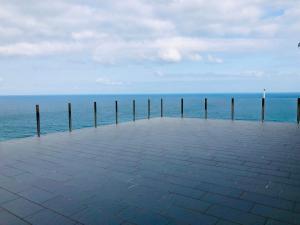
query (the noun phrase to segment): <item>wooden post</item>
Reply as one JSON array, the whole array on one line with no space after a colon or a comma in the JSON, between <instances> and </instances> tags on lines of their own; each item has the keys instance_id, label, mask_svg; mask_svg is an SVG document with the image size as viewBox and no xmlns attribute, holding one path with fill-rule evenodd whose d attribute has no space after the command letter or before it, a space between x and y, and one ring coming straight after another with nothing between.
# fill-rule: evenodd
<instances>
[{"instance_id":1,"label":"wooden post","mask_svg":"<svg viewBox=\"0 0 300 225\"><path fill-rule=\"evenodd\" d=\"M183 98L181 98L181 118L183 118Z\"/></svg>"},{"instance_id":2,"label":"wooden post","mask_svg":"<svg viewBox=\"0 0 300 225\"><path fill-rule=\"evenodd\" d=\"M115 123L118 124L118 101L115 101Z\"/></svg>"},{"instance_id":3,"label":"wooden post","mask_svg":"<svg viewBox=\"0 0 300 225\"><path fill-rule=\"evenodd\" d=\"M72 130L72 116L71 107L71 103L68 103L68 113L69 127L69 132L73 131Z\"/></svg>"},{"instance_id":4,"label":"wooden post","mask_svg":"<svg viewBox=\"0 0 300 225\"><path fill-rule=\"evenodd\" d=\"M97 128L97 104L98 103L94 102L94 127Z\"/></svg>"},{"instance_id":5,"label":"wooden post","mask_svg":"<svg viewBox=\"0 0 300 225\"><path fill-rule=\"evenodd\" d=\"M231 119L234 120L234 99L232 96L231 103Z\"/></svg>"},{"instance_id":6,"label":"wooden post","mask_svg":"<svg viewBox=\"0 0 300 225\"><path fill-rule=\"evenodd\" d=\"M161 117L163 117L163 99L161 97Z\"/></svg>"},{"instance_id":7,"label":"wooden post","mask_svg":"<svg viewBox=\"0 0 300 225\"><path fill-rule=\"evenodd\" d=\"M265 98L262 98L262 105L261 118L262 122L264 122L265 118Z\"/></svg>"},{"instance_id":8,"label":"wooden post","mask_svg":"<svg viewBox=\"0 0 300 225\"><path fill-rule=\"evenodd\" d=\"M135 100L133 100L133 121L135 121L136 117L136 113Z\"/></svg>"},{"instance_id":9,"label":"wooden post","mask_svg":"<svg viewBox=\"0 0 300 225\"><path fill-rule=\"evenodd\" d=\"M148 119L150 119L150 99L148 99Z\"/></svg>"},{"instance_id":10,"label":"wooden post","mask_svg":"<svg viewBox=\"0 0 300 225\"><path fill-rule=\"evenodd\" d=\"M299 125L300 121L300 98L298 98L297 105L297 122Z\"/></svg>"},{"instance_id":11,"label":"wooden post","mask_svg":"<svg viewBox=\"0 0 300 225\"><path fill-rule=\"evenodd\" d=\"M205 98L205 119L207 119L207 113L208 115L207 110L207 98Z\"/></svg>"},{"instance_id":12,"label":"wooden post","mask_svg":"<svg viewBox=\"0 0 300 225\"><path fill-rule=\"evenodd\" d=\"M37 129L37 136L40 137L40 116L39 105L36 105L36 115Z\"/></svg>"}]
</instances>

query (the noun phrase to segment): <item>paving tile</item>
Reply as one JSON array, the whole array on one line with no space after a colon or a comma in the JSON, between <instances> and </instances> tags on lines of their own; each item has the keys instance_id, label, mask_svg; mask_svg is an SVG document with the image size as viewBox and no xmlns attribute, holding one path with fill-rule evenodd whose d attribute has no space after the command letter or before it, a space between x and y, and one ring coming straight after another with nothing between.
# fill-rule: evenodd
<instances>
[{"instance_id":1,"label":"paving tile","mask_svg":"<svg viewBox=\"0 0 300 225\"><path fill-rule=\"evenodd\" d=\"M56 191L61 187L63 186L64 182L52 180L45 177L38 177L35 181L34 186L52 193Z\"/></svg>"},{"instance_id":2,"label":"paving tile","mask_svg":"<svg viewBox=\"0 0 300 225\"><path fill-rule=\"evenodd\" d=\"M121 224L123 220L115 215L109 212L110 213L105 212L102 210L98 208L89 207L71 216L71 218L84 224L91 225L97 225L101 224L110 225Z\"/></svg>"},{"instance_id":3,"label":"paving tile","mask_svg":"<svg viewBox=\"0 0 300 225\"><path fill-rule=\"evenodd\" d=\"M300 203L296 203L295 207L295 211L299 213L300 213Z\"/></svg>"},{"instance_id":4,"label":"paving tile","mask_svg":"<svg viewBox=\"0 0 300 225\"><path fill-rule=\"evenodd\" d=\"M242 224L247 225L264 225L266 218L256 215L248 213L238 210L222 206L215 205L210 208L209 209L206 213L217 217L223 219L233 222Z\"/></svg>"},{"instance_id":5,"label":"paving tile","mask_svg":"<svg viewBox=\"0 0 300 225\"><path fill-rule=\"evenodd\" d=\"M175 194L170 194L169 201L170 202L174 205L180 207L192 210L203 212L207 210L211 204L207 202L200 200Z\"/></svg>"},{"instance_id":6,"label":"paving tile","mask_svg":"<svg viewBox=\"0 0 300 225\"><path fill-rule=\"evenodd\" d=\"M231 222L223 220L219 220L221 221L218 221L216 225L238 225L238 223Z\"/></svg>"},{"instance_id":7,"label":"paving tile","mask_svg":"<svg viewBox=\"0 0 300 225\"><path fill-rule=\"evenodd\" d=\"M164 192L166 193L171 192L179 194L193 196L197 198L201 197L204 193L203 191L177 184L171 183L167 181L162 177L161 178L159 173L153 173L152 177L140 175L138 173L138 177L133 180L134 184L139 186L146 187L155 191Z\"/></svg>"},{"instance_id":8,"label":"paving tile","mask_svg":"<svg viewBox=\"0 0 300 225\"><path fill-rule=\"evenodd\" d=\"M135 207L129 207L120 212L120 213L118 216L122 218L123 220L136 224L151 225L155 224L156 225L165 225L169 224L169 220L165 217L157 213L151 212L147 210L140 209Z\"/></svg>"},{"instance_id":9,"label":"paving tile","mask_svg":"<svg viewBox=\"0 0 300 225\"><path fill-rule=\"evenodd\" d=\"M132 185L134 186L128 188L128 192L123 195L120 199L125 203L132 206L136 206L142 208L150 210L157 211L163 207L163 203L162 199L166 194L167 196L168 192L161 191L153 189L154 188L138 185Z\"/></svg>"},{"instance_id":10,"label":"paving tile","mask_svg":"<svg viewBox=\"0 0 300 225\"><path fill-rule=\"evenodd\" d=\"M1 168L0 173L1 174L8 177L12 177L20 175L26 173L26 172L16 168L10 167L3 167L5 168Z\"/></svg>"},{"instance_id":11,"label":"paving tile","mask_svg":"<svg viewBox=\"0 0 300 225\"><path fill-rule=\"evenodd\" d=\"M7 211L8 210L2 209L0 207L0 225L30 225L30 224L20 218L19 218Z\"/></svg>"},{"instance_id":12,"label":"paving tile","mask_svg":"<svg viewBox=\"0 0 300 225\"><path fill-rule=\"evenodd\" d=\"M207 191L219 194L226 195L233 197L238 197L241 195L243 191L240 189L235 188L226 186L226 184L222 186L217 182L215 183L208 183L202 182L201 184L197 185L197 188L201 190Z\"/></svg>"},{"instance_id":13,"label":"paving tile","mask_svg":"<svg viewBox=\"0 0 300 225\"><path fill-rule=\"evenodd\" d=\"M262 204L274 207L279 208L290 210L292 210L294 206L294 202L278 198L276 198L266 195L257 193L249 192L244 192L241 196L240 198Z\"/></svg>"},{"instance_id":14,"label":"paving tile","mask_svg":"<svg viewBox=\"0 0 300 225\"><path fill-rule=\"evenodd\" d=\"M4 204L3 203L11 201L16 199L20 197L19 196L5 190L0 188L0 205Z\"/></svg>"},{"instance_id":15,"label":"paving tile","mask_svg":"<svg viewBox=\"0 0 300 225\"><path fill-rule=\"evenodd\" d=\"M217 219L214 217L198 212L175 206L173 206L166 210L167 211L162 212L162 215L164 215L171 220L171 224L181 224L200 225L198 224L205 225L212 225L216 223Z\"/></svg>"},{"instance_id":16,"label":"paving tile","mask_svg":"<svg viewBox=\"0 0 300 225\"><path fill-rule=\"evenodd\" d=\"M1 187L10 191L10 192L17 193L19 192L27 189L30 188L31 185L28 182L20 180L19 177L7 177L0 175L0 187ZM22 176L23 175L19 176L22 177Z\"/></svg>"},{"instance_id":17,"label":"paving tile","mask_svg":"<svg viewBox=\"0 0 300 225\"><path fill-rule=\"evenodd\" d=\"M43 209L37 213L26 218L26 220L30 222L30 224L35 225L77 225L77 222L69 219L65 217L47 209Z\"/></svg>"},{"instance_id":18,"label":"paving tile","mask_svg":"<svg viewBox=\"0 0 300 225\"><path fill-rule=\"evenodd\" d=\"M8 202L2 205L2 207L6 209L12 213L22 218L33 214L43 209L42 207L27 200L22 198L18 198L18 199Z\"/></svg>"},{"instance_id":19,"label":"paving tile","mask_svg":"<svg viewBox=\"0 0 300 225\"><path fill-rule=\"evenodd\" d=\"M76 199L76 196L73 197L75 198L69 198L61 196L58 196L54 198L47 201L42 204L45 208L48 208L53 210L66 216L69 216L79 212L87 208L87 204L86 203Z\"/></svg>"},{"instance_id":20,"label":"paving tile","mask_svg":"<svg viewBox=\"0 0 300 225\"><path fill-rule=\"evenodd\" d=\"M38 203L42 203L46 201L55 197L55 194L48 192L38 188L33 188L35 187L28 189L24 191L17 193L22 197L34 202Z\"/></svg>"},{"instance_id":21,"label":"paving tile","mask_svg":"<svg viewBox=\"0 0 300 225\"><path fill-rule=\"evenodd\" d=\"M294 124L280 123L265 123L233 121L166 118L158 118L110 126L102 126L97 129L84 129L71 132L44 135L41 139L31 138L15 140L1 143L1 151L0 164L2 169L8 166L12 169L0 171L0 207L9 207L11 212L23 214L37 224L54 221L46 218L57 218L55 222L65 224L81 223L94 224L100 223L115 224L126 223L131 225L154 224L182 225L193 224L231 225L235 224L254 225L283 222L286 224L293 223L300 211L300 182L298 178L300 171L300 144L299 137L300 131ZM34 210L33 202L39 203L46 208L41 211ZM32 200L33 207L24 204L25 199ZM261 205L254 208L253 204ZM14 204L20 198L24 199Z\"/></svg>"},{"instance_id":22,"label":"paving tile","mask_svg":"<svg viewBox=\"0 0 300 225\"><path fill-rule=\"evenodd\" d=\"M268 219L267 223L265 224L268 225L292 225L290 223L279 221L271 219Z\"/></svg>"},{"instance_id":23,"label":"paving tile","mask_svg":"<svg viewBox=\"0 0 300 225\"><path fill-rule=\"evenodd\" d=\"M246 211L250 210L253 206L254 204L248 201L224 196L210 193L207 193L201 200L209 202L226 206L237 209L241 210Z\"/></svg>"},{"instance_id":24,"label":"paving tile","mask_svg":"<svg viewBox=\"0 0 300 225\"><path fill-rule=\"evenodd\" d=\"M290 211L284 210L279 209L265 206L256 204L252 211L252 212L258 215L262 215L263 216L268 217L281 221L293 224L299 224L300 218L300 213L295 213Z\"/></svg>"},{"instance_id":25,"label":"paving tile","mask_svg":"<svg viewBox=\"0 0 300 225\"><path fill-rule=\"evenodd\" d=\"M119 225L138 225L127 221L123 222Z\"/></svg>"},{"instance_id":26,"label":"paving tile","mask_svg":"<svg viewBox=\"0 0 300 225\"><path fill-rule=\"evenodd\" d=\"M123 201L110 198L106 198L105 196L101 196L101 197L96 196L87 203L88 207L87 209L91 209L90 208L94 209L98 209L105 214L111 214L116 215L129 206L128 202L123 202Z\"/></svg>"}]
</instances>

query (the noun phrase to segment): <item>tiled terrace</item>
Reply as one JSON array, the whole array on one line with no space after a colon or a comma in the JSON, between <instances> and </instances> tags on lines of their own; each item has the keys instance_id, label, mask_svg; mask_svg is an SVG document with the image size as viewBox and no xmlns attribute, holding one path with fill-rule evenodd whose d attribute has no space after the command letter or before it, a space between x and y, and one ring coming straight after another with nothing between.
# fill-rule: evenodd
<instances>
[{"instance_id":1,"label":"tiled terrace","mask_svg":"<svg viewBox=\"0 0 300 225\"><path fill-rule=\"evenodd\" d=\"M66 225L70 224L101 225L111 224L134 225L167 225L171 224L229 225L239 224L252 225L277 225L300 224L300 129L296 124L234 121L162 118L127 123L79 130L69 133L57 133L43 136L16 140L0 143L0 225Z\"/></svg>"}]
</instances>

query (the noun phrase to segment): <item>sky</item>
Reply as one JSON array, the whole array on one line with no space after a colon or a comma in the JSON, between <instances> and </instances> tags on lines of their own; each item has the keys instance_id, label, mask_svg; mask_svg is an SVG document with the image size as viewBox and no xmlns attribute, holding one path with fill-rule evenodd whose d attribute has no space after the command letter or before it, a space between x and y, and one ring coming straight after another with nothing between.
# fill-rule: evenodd
<instances>
[{"instance_id":1,"label":"sky","mask_svg":"<svg viewBox=\"0 0 300 225\"><path fill-rule=\"evenodd\" d=\"M173 93L210 93L261 92L264 87L270 92L300 92L300 50L297 46L300 41L300 0L294 0L147 0L42 0L0 0L0 95L80 94Z\"/></svg>"}]
</instances>

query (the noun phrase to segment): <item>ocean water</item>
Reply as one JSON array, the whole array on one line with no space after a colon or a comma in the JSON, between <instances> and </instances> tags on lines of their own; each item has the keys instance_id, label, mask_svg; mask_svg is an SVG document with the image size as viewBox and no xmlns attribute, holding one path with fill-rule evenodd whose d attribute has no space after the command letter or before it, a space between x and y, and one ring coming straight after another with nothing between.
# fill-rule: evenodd
<instances>
[{"instance_id":1,"label":"ocean water","mask_svg":"<svg viewBox=\"0 0 300 225\"><path fill-rule=\"evenodd\" d=\"M208 98L208 118L219 119L231 119L231 97L235 97L235 119L240 120L260 120L261 116L261 94L164 94L156 95L97 95L43 96L0 96L0 141L12 139L32 136L36 135L35 105L40 104L41 126L41 134L68 130L68 113L67 103L72 102L72 117L73 129L77 129L93 126L93 102L96 101L98 109L98 126L115 123L115 100L118 100L119 116L119 122L132 121L132 100L135 99L136 103L136 119L142 119L147 118L147 99L150 98L151 102L151 117L160 117L160 99L163 98L164 102L164 116L173 117L180 117L180 99L184 98L184 117L204 118L204 98ZM266 98L266 108L265 121L271 121L290 122L295 123L297 111L297 98L300 97L300 93L269 93Z\"/></svg>"}]
</instances>

